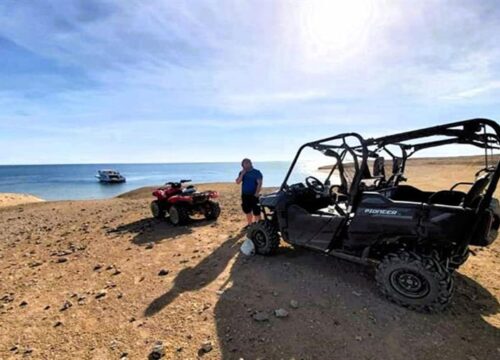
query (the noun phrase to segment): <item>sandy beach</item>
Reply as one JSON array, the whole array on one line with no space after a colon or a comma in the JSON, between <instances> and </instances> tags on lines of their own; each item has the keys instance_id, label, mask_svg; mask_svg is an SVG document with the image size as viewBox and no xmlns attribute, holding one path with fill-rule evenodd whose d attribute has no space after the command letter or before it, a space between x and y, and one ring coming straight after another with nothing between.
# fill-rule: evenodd
<instances>
[{"instance_id":1,"label":"sandy beach","mask_svg":"<svg viewBox=\"0 0 500 360\"><path fill-rule=\"evenodd\" d=\"M29 204L9 203L0 212L0 359L146 359L157 341L162 341L166 359L314 359L497 359L500 355L500 244L498 240L490 247L474 249L475 254L455 275L456 293L451 305L444 313L431 315L412 312L387 302L378 291L370 268L283 245L276 257L245 257L238 252L245 235L239 201L239 188L233 183L199 185L200 190L212 189L221 192L222 215L217 222L195 221L188 226L174 227L167 222L153 219L150 214L151 188L143 188L108 200L41 202ZM416 160L409 163L407 174L410 183L424 189L444 189L459 181L470 181L480 164L469 157L448 162L444 160ZM285 318L276 318L272 312L280 307L290 314ZM258 311L268 316L260 322L251 317ZM2 194L0 205L7 203Z\"/></svg>"},{"instance_id":2,"label":"sandy beach","mask_svg":"<svg viewBox=\"0 0 500 360\"><path fill-rule=\"evenodd\" d=\"M0 208L10 206L20 205L23 204L34 203L44 201L44 200L32 195L28 194L5 193L0 193Z\"/></svg>"}]
</instances>

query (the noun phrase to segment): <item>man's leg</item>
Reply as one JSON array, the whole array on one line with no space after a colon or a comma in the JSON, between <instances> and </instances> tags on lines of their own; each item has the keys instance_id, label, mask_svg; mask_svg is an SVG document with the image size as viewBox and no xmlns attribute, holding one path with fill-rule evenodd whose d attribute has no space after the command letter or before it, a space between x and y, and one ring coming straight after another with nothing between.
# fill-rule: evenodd
<instances>
[{"instance_id":1,"label":"man's leg","mask_svg":"<svg viewBox=\"0 0 500 360\"><path fill-rule=\"evenodd\" d=\"M248 225L251 225L253 222L253 217L252 212L250 212L246 214L247 221Z\"/></svg>"}]
</instances>

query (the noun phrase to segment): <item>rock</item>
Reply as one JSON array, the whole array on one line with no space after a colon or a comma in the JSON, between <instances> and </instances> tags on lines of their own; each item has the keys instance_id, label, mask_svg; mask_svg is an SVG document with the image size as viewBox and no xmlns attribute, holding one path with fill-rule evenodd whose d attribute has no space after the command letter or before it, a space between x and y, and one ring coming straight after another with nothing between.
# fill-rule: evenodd
<instances>
[{"instance_id":1,"label":"rock","mask_svg":"<svg viewBox=\"0 0 500 360\"><path fill-rule=\"evenodd\" d=\"M359 297L362 295L361 293L356 291L352 291L352 294Z\"/></svg>"},{"instance_id":2,"label":"rock","mask_svg":"<svg viewBox=\"0 0 500 360\"><path fill-rule=\"evenodd\" d=\"M290 303L290 307L294 309L296 309L300 306L299 305L298 301L294 300L291 300Z\"/></svg>"},{"instance_id":3,"label":"rock","mask_svg":"<svg viewBox=\"0 0 500 360\"><path fill-rule=\"evenodd\" d=\"M154 244L153 242L149 242L145 247L145 249L153 249L154 245Z\"/></svg>"},{"instance_id":4,"label":"rock","mask_svg":"<svg viewBox=\"0 0 500 360\"><path fill-rule=\"evenodd\" d=\"M165 347L161 341L157 341L153 347L148 357L148 360L156 360L160 359L165 356Z\"/></svg>"},{"instance_id":5,"label":"rock","mask_svg":"<svg viewBox=\"0 0 500 360\"><path fill-rule=\"evenodd\" d=\"M279 293L277 291L273 291L272 295L273 293L273 297L274 295L275 297L279 296Z\"/></svg>"},{"instance_id":6,"label":"rock","mask_svg":"<svg viewBox=\"0 0 500 360\"><path fill-rule=\"evenodd\" d=\"M163 269L161 269L158 274L160 276L165 276L169 274L169 270Z\"/></svg>"},{"instance_id":7,"label":"rock","mask_svg":"<svg viewBox=\"0 0 500 360\"><path fill-rule=\"evenodd\" d=\"M281 308L274 310L274 315L278 318L284 318L288 317L289 314L288 311L282 308Z\"/></svg>"},{"instance_id":8,"label":"rock","mask_svg":"<svg viewBox=\"0 0 500 360\"><path fill-rule=\"evenodd\" d=\"M356 336L355 339L357 341L362 341L362 337L360 336Z\"/></svg>"},{"instance_id":9,"label":"rock","mask_svg":"<svg viewBox=\"0 0 500 360\"><path fill-rule=\"evenodd\" d=\"M120 356L120 360L126 360L128 357L128 353L126 352L122 352L122 354Z\"/></svg>"},{"instance_id":10,"label":"rock","mask_svg":"<svg viewBox=\"0 0 500 360\"><path fill-rule=\"evenodd\" d=\"M44 263L40 261L34 261L32 262L31 262L27 265L32 268L40 266Z\"/></svg>"},{"instance_id":11,"label":"rock","mask_svg":"<svg viewBox=\"0 0 500 360\"><path fill-rule=\"evenodd\" d=\"M206 353L210 352L213 348L211 342L207 341L202 344L200 350L201 352Z\"/></svg>"},{"instance_id":12,"label":"rock","mask_svg":"<svg viewBox=\"0 0 500 360\"><path fill-rule=\"evenodd\" d=\"M68 261L68 259L63 257L59 258L56 260L56 263L64 263Z\"/></svg>"},{"instance_id":13,"label":"rock","mask_svg":"<svg viewBox=\"0 0 500 360\"><path fill-rule=\"evenodd\" d=\"M57 321L54 325L54 327L58 327L64 324L60 321Z\"/></svg>"},{"instance_id":14,"label":"rock","mask_svg":"<svg viewBox=\"0 0 500 360\"><path fill-rule=\"evenodd\" d=\"M268 321L269 319L269 317L267 313L260 311L258 311L252 315L252 317L255 321L260 322Z\"/></svg>"},{"instance_id":15,"label":"rock","mask_svg":"<svg viewBox=\"0 0 500 360\"><path fill-rule=\"evenodd\" d=\"M102 269L103 265L99 264L98 264L94 266L93 271L97 271L101 269Z\"/></svg>"},{"instance_id":16,"label":"rock","mask_svg":"<svg viewBox=\"0 0 500 360\"><path fill-rule=\"evenodd\" d=\"M70 301L66 300L63 304L61 308L60 307L60 311L64 311L70 308L71 306L72 308L72 303Z\"/></svg>"},{"instance_id":17,"label":"rock","mask_svg":"<svg viewBox=\"0 0 500 360\"><path fill-rule=\"evenodd\" d=\"M115 269L115 271L111 274L114 276L121 274L121 271L119 269Z\"/></svg>"},{"instance_id":18,"label":"rock","mask_svg":"<svg viewBox=\"0 0 500 360\"><path fill-rule=\"evenodd\" d=\"M103 289L101 290L100 290L96 293L95 298L97 299L105 297L107 294L107 290Z\"/></svg>"},{"instance_id":19,"label":"rock","mask_svg":"<svg viewBox=\"0 0 500 360\"><path fill-rule=\"evenodd\" d=\"M24 307L28 305L29 304L25 301L22 301L19 305L20 307Z\"/></svg>"},{"instance_id":20,"label":"rock","mask_svg":"<svg viewBox=\"0 0 500 360\"><path fill-rule=\"evenodd\" d=\"M18 346L17 345L13 345L9 350L12 352L14 352L18 350Z\"/></svg>"}]
</instances>

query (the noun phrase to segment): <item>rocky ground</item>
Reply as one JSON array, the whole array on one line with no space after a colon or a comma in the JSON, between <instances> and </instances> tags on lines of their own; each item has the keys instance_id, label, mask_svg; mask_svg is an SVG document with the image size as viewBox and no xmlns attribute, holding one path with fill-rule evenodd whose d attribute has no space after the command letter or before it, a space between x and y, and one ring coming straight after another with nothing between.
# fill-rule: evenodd
<instances>
[{"instance_id":1,"label":"rocky ground","mask_svg":"<svg viewBox=\"0 0 500 360\"><path fill-rule=\"evenodd\" d=\"M221 192L222 216L217 222L197 221L188 226L174 227L167 222L152 219L149 212L150 189L140 190L110 200L48 202L8 207L0 210L0 359L144 359L162 355L167 359L423 359L450 359L479 360L500 358L499 271L499 241L487 249L475 249L476 254L455 276L457 293L447 312L432 315L416 313L391 304L381 297L375 285L372 269L314 253L283 246L276 257L245 257L238 252L244 238L243 223L239 208L238 187L230 184L202 185L201 189L212 188ZM456 180L469 180L474 166L465 164L439 165L410 168L408 174L413 183L429 189L445 186Z\"/></svg>"}]
</instances>

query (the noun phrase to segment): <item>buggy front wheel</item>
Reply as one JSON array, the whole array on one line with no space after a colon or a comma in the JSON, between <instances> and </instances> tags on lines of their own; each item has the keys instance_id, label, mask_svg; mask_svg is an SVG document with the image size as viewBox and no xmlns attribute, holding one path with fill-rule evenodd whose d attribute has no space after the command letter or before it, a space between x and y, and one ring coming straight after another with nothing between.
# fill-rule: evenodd
<instances>
[{"instance_id":1,"label":"buggy front wheel","mask_svg":"<svg viewBox=\"0 0 500 360\"><path fill-rule=\"evenodd\" d=\"M453 295L454 285L452 275L439 261L436 257L427 255L422 255L411 252L404 251L397 253L389 253L378 266L376 273L377 284L382 292L388 299L397 304L417 311L428 312L438 312L443 310L449 303Z\"/></svg>"},{"instance_id":2,"label":"buggy front wheel","mask_svg":"<svg viewBox=\"0 0 500 360\"><path fill-rule=\"evenodd\" d=\"M256 253L263 255L273 255L277 251L280 242L280 238L278 232L276 228L270 221L266 220L262 220L255 223L250 226L247 233L247 237L252 240L255 246Z\"/></svg>"}]
</instances>

